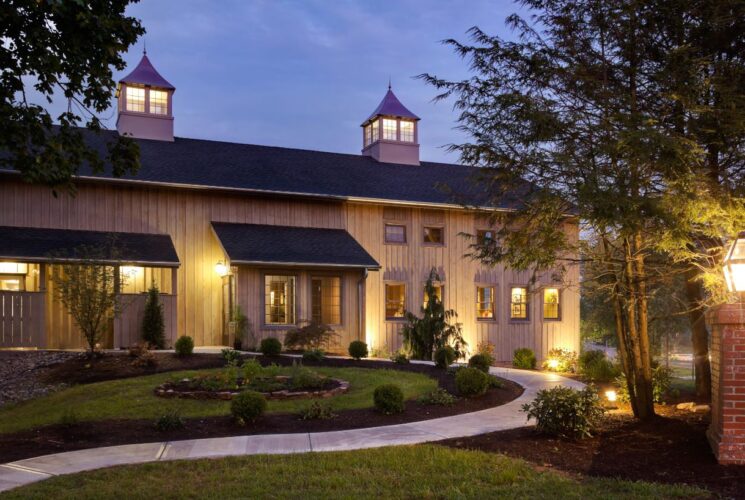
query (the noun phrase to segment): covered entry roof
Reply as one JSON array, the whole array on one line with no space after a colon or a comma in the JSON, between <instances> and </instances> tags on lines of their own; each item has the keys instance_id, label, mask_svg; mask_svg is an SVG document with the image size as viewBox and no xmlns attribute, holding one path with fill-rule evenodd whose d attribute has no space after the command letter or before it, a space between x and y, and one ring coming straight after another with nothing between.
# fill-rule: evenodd
<instances>
[{"instance_id":1,"label":"covered entry roof","mask_svg":"<svg viewBox=\"0 0 745 500\"><path fill-rule=\"evenodd\" d=\"M79 249L83 246L105 249L109 254L103 259L107 261L146 266L163 267L178 267L180 263L170 236L162 234L131 233L20 227L0 226L0 260L16 260L30 262L48 262L57 258L61 260L80 260Z\"/></svg>"},{"instance_id":2,"label":"covered entry roof","mask_svg":"<svg viewBox=\"0 0 745 500\"><path fill-rule=\"evenodd\" d=\"M268 225L212 222L213 229L232 264L257 265L289 265L323 267L339 267L377 269L381 266L348 232L342 229L311 228Z\"/></svg>"}]
</instances>

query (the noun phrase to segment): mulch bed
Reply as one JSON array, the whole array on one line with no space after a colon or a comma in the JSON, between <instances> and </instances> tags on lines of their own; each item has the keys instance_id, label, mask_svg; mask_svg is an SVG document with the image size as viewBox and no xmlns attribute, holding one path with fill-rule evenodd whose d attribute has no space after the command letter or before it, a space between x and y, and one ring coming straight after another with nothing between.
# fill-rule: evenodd
<instances>
[{"instance_id":1,"label":"mulch bed","mask_svg":"<svg viewBox=\"0 0 745 500\"><path fill-rule=\"evenodd\" d=\"M586 475L670 483L683 483L700 486L725 497L745 498L745 466L722 466L717 464L705 436L709 421L708 414L698 414L676 409L668 405L657 406L658 417L648 422L637 422L626 408L606 415L605 423L594 437L578 441L569 441L538 434L533 428L523 428L472 437L441 441L442 445L500 453L524 459L539 466Z\"/></svg>"},{"instance_id":2,"label":"mulch bed","mask_svg":"<svg viewBox=\"0 0 745 500\"><path fill-rule=\"evenodd\" d=\"M491 389L483 396L475 398L460 398L452 406L424 405L414 401L407 401L404 413L394 415L383 415L371 408L338 411L335 418L327 420L301 420L297 414L270 414L245 427L238 426L230 416L185 419L186 425L184 430L162 432L155 429L153 420L113 420L63 425L59 424L8 434L0 434L0 463L47 454L96 447L135 443L260 434L318 432L361 428L397 424L443 417L476 411L504 404L517 398L523 391L522 387L504 379L504 388ZM430 365L410 364L393 364L389 362L368 360L356 361L349 359L327 359L321 362L303 362L305 366L381 368L407 371L425 374L438 381L439 386L453 393L457 393L453 376ZM105 357L97 364L92 364L84 379L90 382L117 378L111 365L118 365L121 360L110 361ZM217 355L194 355L201 357L205 368L225 365L223 359ZM293 360L286 357L270 358L259 356L261 364L291 365ZM175 366L171 370L187 369L180 365L161 363L161 358L175 357L168 354L158 354L159 364L150 372L167 371L166 366ZM57 374L68 374L73 378L81 379L68 366L57 366ZM116 355L109 358L120 358L131 363L131 357ZM129 377L130 370L126 367L124 371ZM217 359L206 360L208 356Z\"/></svg>"}]
</instances>

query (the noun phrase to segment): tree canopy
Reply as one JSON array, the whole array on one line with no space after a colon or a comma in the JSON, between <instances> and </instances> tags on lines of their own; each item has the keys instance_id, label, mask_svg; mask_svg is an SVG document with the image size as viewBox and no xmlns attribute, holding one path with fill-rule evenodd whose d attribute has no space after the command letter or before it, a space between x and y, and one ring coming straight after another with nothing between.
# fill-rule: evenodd
<instances>
[{"instance_id":1,"label":"tree canopy","mask_svg":"<svg viewBox=\"0 0 745 500\"><path fill-rule=\"evenodd\" d=\"M445 41L470 64L473 77L453 82L430 74L421 77L441 91L440 99L452 98L459 113L459 127L469 135L468 143L450 145L466 164L483 167L477 180L487 186L495 201L509 193L521 195L513 212L490 215L496 230L494 239L473 243L473 256L485 262L541 274L577 264L579 256L594 267L595 276L613 310L620 357L627 377L633 410L640 419L653 415L649 299L674 275L692 269L711 295L723 300L719 268L722 242L745 224L745 202L742 198L745 130L741 118L745 116L744 3L725 0L622 1L580 0L527 0L520 2L535 14L529 20L514 14L506 20L516 36L511 40L492 36L475 27L470 30L471 42ZM567 220L577 220L590 241L577 241L565 232ZM712 154L722 168L711 172Z\"/></svg>"},{"instance_id":2,"label":"tree canopy","mask_svg":"<svg viewBox=\"0 0 745 500\"><path fill-rule=\"evenodd\" d=\"M107 161L114 176L136 171L139 165L139 150L135 142L125 137L119 137L109 142L106 151L97 151L86 144L80 126L96 131L103 127L97 115L109 109L115 87L111 69L122 70L126 66L121 56L144 32L139 20L125 15L127 5L137 0L94 0L90 1L10 0L0 4L0 58L3 68L0 78L0 149L7 153L0 157L0 167L19 171L25 180L55 187L72 187L72 178L84 164L95 173L103 172ZM56 117L47 109L56 95L68 101L67 109ZM47 105L32 102L33 94L38 94Z\"/></svg>"}]
</instances>

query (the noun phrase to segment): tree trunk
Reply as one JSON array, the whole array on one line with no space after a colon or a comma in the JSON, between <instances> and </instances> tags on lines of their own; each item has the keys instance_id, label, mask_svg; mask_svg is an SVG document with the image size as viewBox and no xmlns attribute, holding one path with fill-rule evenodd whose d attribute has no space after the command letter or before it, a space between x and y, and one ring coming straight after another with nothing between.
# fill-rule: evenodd
<instances>
[{"instance_id":1,"label":"tree trunk","mask_svg":"<svg viewBox=\"0 0 745 500\"><path fill-rule=\"evenodd\" d=\"M692 335L692 345L695 374L695 387L697 396L703 398L710 398L711 392L711 373L708 344L709 334L705 321L704 310L702 305L705 299L703 286L697 278L698 273L695 267L686 272L686 291Z\"/></svg>"}]
</instances>

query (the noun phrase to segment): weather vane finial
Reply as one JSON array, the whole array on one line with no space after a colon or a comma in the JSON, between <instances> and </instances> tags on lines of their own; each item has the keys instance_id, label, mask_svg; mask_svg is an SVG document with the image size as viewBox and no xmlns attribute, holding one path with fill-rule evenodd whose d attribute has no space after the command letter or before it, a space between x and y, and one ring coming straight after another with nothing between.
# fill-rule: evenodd
<instances>
[{"instance_id":1,"label":"weather vane finial","mask_svg":"<svg viewBox=\"0 0 745 500\"><path fill-rule=\"evenodd\" d=\"M389 75L389 79L388 90L391 90L391 78Z\"/></svg>"},{"instance_id":2,"label":"weather vane finial","mask_svg":"<svg viewBox=\"0 0 745 500\"><path fill-rule=\"evenodd\" d=\"M144 38L143 40L143 55L147 55L146 45L146 41Z\"/></svg>"}]
</instances>

